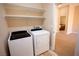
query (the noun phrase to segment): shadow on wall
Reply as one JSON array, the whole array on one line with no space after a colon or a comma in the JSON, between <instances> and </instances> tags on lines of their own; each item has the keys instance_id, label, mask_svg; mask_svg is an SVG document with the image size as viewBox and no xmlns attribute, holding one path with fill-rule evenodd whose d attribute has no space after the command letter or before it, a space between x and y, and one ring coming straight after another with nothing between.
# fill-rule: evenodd
<instances>
[{"instance_id":1,"label":"shadow on wall","mask_svg":"<svg viewBox=\"0 0 79 59\"><path fill-rule=\"evenodd\" d=\"M6 52L7 56L10 56L10 52L8 44L8 39L9 35L8 34L7 40L5 46L6 44Z\"/></svg>"}]
</instances>

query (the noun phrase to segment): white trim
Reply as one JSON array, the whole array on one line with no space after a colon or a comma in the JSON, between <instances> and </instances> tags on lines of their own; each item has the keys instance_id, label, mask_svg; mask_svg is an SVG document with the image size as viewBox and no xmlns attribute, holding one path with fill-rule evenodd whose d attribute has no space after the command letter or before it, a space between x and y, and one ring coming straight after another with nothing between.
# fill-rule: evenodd
<instances>
[{"instance_id":1,"label":"white trim","mask_svg":"<svg viewBox=\"0 0 79 59\"><path fill-rule=\"evenodd\" d=\"M71 32L77 34L79 32Z\"/></svg>"},{"instance_id":2,"label":"white trim","mask_svg":"<svg viewBox=\"0 0 79 59\"><path fill-rule=\"evenodd\" d=\"M56 35L54 32L53 34L54 34L52 39L51 37L52 42L50 43L52 43L51 48L51 50L55 50L55 47Z\"/></svg>"},{"instance_id":3,"label":"white trim","mask_svg":"<svg viewBox=\"0 0 79 59\"><path fill-rule=\"evenodd\" d=\"M73 32L68 32L65 34L71 34Z\"/></svg>"},{"instance_id":4,"label":"white trim","mask_svg":"<svg viewBox=\"0 0 79 59\"><path fill-rule=\"evenodd\" d=\"M69 32L67 33L68 35L72 33L77 34L77 32Z\"/></svg>"},{"instance_id":5,"label":"white trim","mask_svg":"<svg viewBox=\"0 0 79 59\"><path fill-rule=\"evenodd\" d=\"M42 16L32 16L20 15L4 15L7 17L20 17L31 18L45 18Z\"/></svg>"}]
</instances>

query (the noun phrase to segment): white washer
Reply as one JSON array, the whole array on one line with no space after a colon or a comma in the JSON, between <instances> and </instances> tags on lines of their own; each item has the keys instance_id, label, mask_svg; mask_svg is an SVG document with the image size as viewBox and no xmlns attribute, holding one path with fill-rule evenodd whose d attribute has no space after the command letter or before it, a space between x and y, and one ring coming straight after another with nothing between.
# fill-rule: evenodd
<instances>
[{"instance_id":1,"label":"white washer","mask_svg":"<svg viewBox=\"0 0 79 59\"><path fill-rule=\"evenodd\" d=\"M44 52L48 50L49 50L49 41L50 33L48 31L44 30L37 30L35 31L31 31L32 34L34 39L34 45L35 55L39 55Z\"/></svg>"},{"instance_id":2,"label":"white washer","mask_svg":"<svg viewBox=\"0 0 79 59\"><path fill-rule=\"evenodd\" d=\"M26 31L17 31L15 32L11 32L9 37L8 42L10 53L12 56L33 56L33 44L32 35L31 35Z\"/></svg>"}]
</instances>

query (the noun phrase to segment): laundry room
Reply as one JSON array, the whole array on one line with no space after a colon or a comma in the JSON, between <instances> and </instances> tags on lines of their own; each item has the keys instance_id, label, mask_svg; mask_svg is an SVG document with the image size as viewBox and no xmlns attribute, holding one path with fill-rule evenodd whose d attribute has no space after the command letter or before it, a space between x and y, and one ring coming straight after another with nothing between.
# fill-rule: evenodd
<instances>
[{"instance_id":1,"label":"laundry room","mask_svg":"<svg viewBox=\"0 0 79 59\"><path fill-rule=\"evenodd\" d=\"M54 11L52 7L56 7L56 5L51 3L2 3L4 4L0 4L0 16L1 14L0 18L4 20L0 20L1 23L0 24L2 27L2 28L1 32L5 32L2 37L2 39L5 39L3 40L2 40L2 44L0 44L1 45L0 47L1 47L0 51L0 55L4 55L19 56L35 56L40 55L38 56L45 55L57 55L56 53L51 50L54 50L55 49L54 44L56 44L51 42L54 42L55 38L54 38L55 36L50 32L52 32L56 29L52 29L57 27L54 26L55 25L57 24L53 24L53 19L56 17L51 16L54 14L52 14ZM53 37L53 38L51 37L52 35ZM56 22L55 20L54 22ZM52 24L53 26L51 26Z\"/></svg>"},{"instance_id":2,"label":"laundry room","mask_svg":"<svg viewBox=\"0 0 79 59\"><path fill-rule=\"evenodd\" d=\"M74 4L68 3L69 4L63 3L0 3L0 56L72 56L79 55L78 39L79 35L78 32L79 34L79 4L75 4L74 2Z\"/></svg>"}]
</instances>

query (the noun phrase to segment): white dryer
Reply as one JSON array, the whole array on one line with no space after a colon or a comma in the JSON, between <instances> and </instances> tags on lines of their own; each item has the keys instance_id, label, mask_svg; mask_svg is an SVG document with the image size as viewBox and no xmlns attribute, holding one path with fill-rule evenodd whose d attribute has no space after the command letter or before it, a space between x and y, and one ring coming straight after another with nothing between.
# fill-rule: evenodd
<instances>
[{"instance_id":1,"label":"white dryer","mask_svg":"<svg viewBox=\"0 0 79 59\"><path fill-rule=\"evenodd\" d=\"M49 50L49 43L50 33L48 31L44 30L35 30L31 31L31 32L33 36L34 41L34 45L35 55L40 55L40 54L45 52L45 51Z\"/></svg>"}]
</instances>

